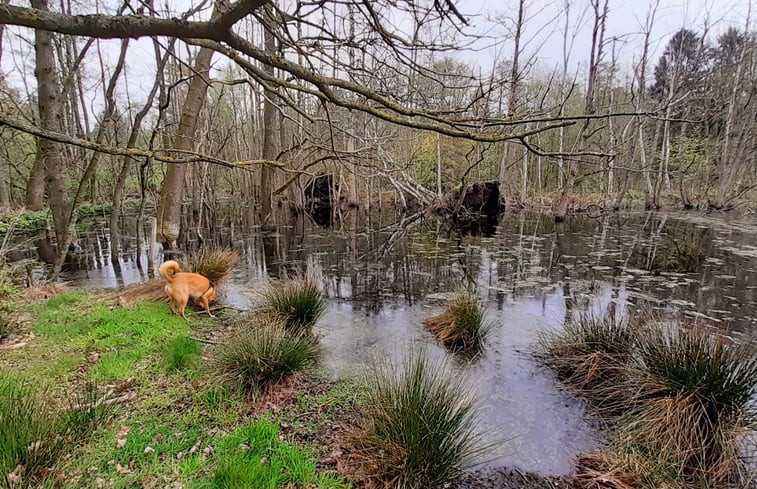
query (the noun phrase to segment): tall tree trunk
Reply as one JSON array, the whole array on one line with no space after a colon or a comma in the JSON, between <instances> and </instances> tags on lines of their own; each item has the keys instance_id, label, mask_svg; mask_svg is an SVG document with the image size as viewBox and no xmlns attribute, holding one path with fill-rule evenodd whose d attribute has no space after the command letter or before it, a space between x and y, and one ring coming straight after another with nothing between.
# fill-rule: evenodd
<instances>
[{"instance_id":1,"label":"tall tree trunk","mask_svg":"<svg viewBox=\"0 0 757 489\"><path fill-rule=\"evenodd\" d=\"M262 158L268 160L272 160L276 158L275 136L276 126L276 109L273 101L274 95L271 91L265 90L265 98L263 104L263 139ZM265 223L270 216L272 203L272 190L273 170L267 165L263 165L261 169L260 178L261 222ZM264 32L264 38L265 50L270 53L276 53L276 45L273 33L265 27ZM264 69L269 75L274 75L274 67L265 65Z\"/></svg>"},{"instance_id":2,"label":"tall tree trunk","mask_svg":"<svg viewBox=\"0 0 757 489\"><path fill-rule=\"evenodd\" d=\"M0 210L6 209L10 207L10 195L9 188L10 180L9 165L5 155L0 155Z\"/></svg>"},{"instance_id":3,"label":"tall tree trunk","mask_svg":"<svg viewBox=\"0 0 757 489\"><path fill-rule=\"evenodd\" d=\"M190 82L185 101L183 105L178 129L172 145L177 150L191 151L195 150L195 137L198 117L206 98L210 65L214 51L208 48L201 48L198 53L193 67L194 75ZM181 227L181 216L185 175L187 168L187 163L169 164L162 187L157 210L158 226L158 238L167 250L175 246Z\"/></svg>"},{"instance_id":4,"label":"tall tree trunk","mask_svg":"<svg viewBox=\"0 0 757 489\"><path fill-rule=\"evenodd\" d=\"M75 234L74 230L78 209L84 198L85 193L94 179L102 156L101 152L93 152L82 177L70 206L65 228L66 232L65 236L58 238L59 249L53 268L53 275L60 273L70 244ZM105 107L95 140L97 144L104 144L107 132L114 124L113 117L116 108L115 93L116 84L124 68L129 39L122 39L119 58L104 93Z\"/></svg>"},{"instance_id":5,"label":"tall tree trunk","mask_svg":"<svg viewBox=\"0 0 757 489\"><path fill-rule=\"evenodd\" d=\"M44 170L44 182L48 195L58 249L58 255L64 254L68 245L70 205L64 180L66 167L60 144L38 137L36 142L37 150L35 168L41 166ZM36 62L35 73L38 85L38 106L40 127L45 131L63 132L61 90L57 77L51 32L36 30L35 35L35 56ZM31 197L31 208L39 208L42 201L42 191L38 187L37 176L33 174L33 179L30 183ZM32 7L44 11L48 10L47 0L31 0Z\"/></svg>"},{"instance_id":6,"label":"tall tree trunk","mask_svg":"<svg viewBox=\"0 0 757 489\"><path fill-rule=\"evenodd\" d=\"M10 193L9 188L11 180L10 181L9 163L5 157L0 156L0 210L10 207ZM2 58L2 45L4 29L4 25L0 23L0 61ZM7 5L10 0L0 0L0 4ZM0 81L2 78L0 75ZM8 153L6 150L6 156Z\"/></svg>"},{"instance_id":7,"label":"tall tree trunk","mask_svg":"<svg viewBox=\"0 0 757 489\"><path fill-rule=\"evenodd\" d=\"M732 84L732 89L730 94L725 124L725 132L718 167L719 173L718 186L714 204L715 208L724 208L730 196L739 193L734 187L739 164L732 155L732 144L734 119L739 91L742 90L741 82L747 51L749 47L749 35L751 12L751 3L746 20L744 35L744 41L741 47Z\"/></svg>"},{"instance_id":8,"label":"tall tree trunk","mask_svg":"<svg viewBox=\"0 0 757 489\"><path fill-rule=\"evenodd\" d=\"M608 11L608 0L604 0L604 5L600 8L600 0L592 0L591 5L594 12L594 19L587 86L585 98L585 114L590 115L595 113L596 84L603 53L606 22ZM577 159L571 159L569 163L569 170L555 214L555 222L561 222L565 219L571 194L575 186L581 162ZM584 147L588 145L588 141L592 133L589 129L589 119L582 124L578 137Z\"/></svg>"},{"instance_id":9,"label":"tall tree trunk","mask_svg":"<svg viewBox=\"0 0 757 489\"><path fill-rule=\"evenodd\" d=\"M521 36L524 20L524 8L525 0L519 0L518 15L515 27L514 38L513 58L511 69L511 80L508 97L508 114L515 115L518 108L518 93L520 78L520 69L519 64ZM499 186L502 197L506 206L510 204L508 197L512 195L509 189L507 178L507 169L509 165L511 145L515 143L505 141L499 171Z\"/></svg>"},{"instance_id":10,"label":"tall tree trunk","mask_svg":"<svg viewBox=\"0 0 757 489\"><path fill-rule=\"evenodd\" d=\"M687 125L684 121L682 125L679 137L679 153L678 157L679 161L679 190L684 209L689 210L694 207L688 194L686 187L686 175L688 167L685 160L685 146Z\"/></svg>"}]
</instances>

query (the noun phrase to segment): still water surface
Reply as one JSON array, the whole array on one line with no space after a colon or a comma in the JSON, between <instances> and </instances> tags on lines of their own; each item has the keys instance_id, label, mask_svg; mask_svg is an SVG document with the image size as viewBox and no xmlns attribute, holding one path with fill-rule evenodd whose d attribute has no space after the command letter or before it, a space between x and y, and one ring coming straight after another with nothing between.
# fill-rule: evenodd
<instances>
[{"instance_id":1,"label":"still water surface","mask_svg":"<svg viewBox=\"0 0 757 489\"><path fill-rule=\"evenodd\" d=\"M507 440L486 465L513 467L546 475L569 474L576 456L601 444L583 402L560 390L550 372L536 363L529 351L539 332L561 327L566 317L581 312L624 314L630 307L647 306L691 321L712 323L732 336L751 337L757 328L757 222L687 214L637 214L574 218L557 227L548 215L520 214L461 228L431 219L406 219L402 226L367 225L354 215L333 228L323 229L300 218L263 232L257 227L246 229L222 224L204 234L241 252L244 257L220 293L218 301L243 310L253 306L256 292L268 279L307 267L320 269L330 309L316 328L324 347L323 369L335 377L357 375L374 362L388 359L398 364L412 344L424 344L435 357L449 357L419 322L442 311L438 298L460 286L475 286L486 305L488 318L495 326L491 341L481 358L472 363L449 358L475 387L481 407L482 426L491 440ZM110 264L106 225L95 222L82 236L85 258L63 276L77 287L96 289L120 286L152 278L145 255L135 259L133 241L116 269Z\"/></svg>"}]
</instances>

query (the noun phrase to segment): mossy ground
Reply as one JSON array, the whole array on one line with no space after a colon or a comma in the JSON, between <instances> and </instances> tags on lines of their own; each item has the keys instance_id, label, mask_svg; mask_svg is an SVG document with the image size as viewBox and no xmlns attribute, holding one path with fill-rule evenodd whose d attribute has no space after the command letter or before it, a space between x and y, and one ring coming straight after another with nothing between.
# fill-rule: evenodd
<instances>
[{"instance_id":1,"label":"mossy ground","mask_svg":"<svg viewBox=\"0 0 757 489\"><path fill-rule=\"evenodd\" d=\"M17 305L28 318L20 334L34 335L24 347L0 351L0 373L41 389L64 402L68 391L90 380L112 399L118 399L114 417L102 424L86 442L71 449L43 484L48 487L72 488L87 487L156 487L215 488L255 487L349 487L322 460L331 454L323 443L323 434L337 432L334 420L348 412L344 407L352 405L352 390L339 383L327 382L313 372L291 381L289 386L253 403L232 386L220 385L205 364L213 346L191 339L222 328L228 318L210 319L193 311L188 322L172 315L165 304L144 303L132 308L117 307L84 293L76 292L61 295L41 304Z\"/></svg>"}]
</instances>

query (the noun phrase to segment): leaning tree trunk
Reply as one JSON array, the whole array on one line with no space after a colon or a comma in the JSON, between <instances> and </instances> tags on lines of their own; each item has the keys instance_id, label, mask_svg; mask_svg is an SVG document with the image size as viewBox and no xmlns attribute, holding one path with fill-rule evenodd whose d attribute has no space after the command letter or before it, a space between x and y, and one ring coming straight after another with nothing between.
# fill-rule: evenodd
<instances>
[{"instance_id":1,"label":"leaning tree trunk","mask_svg":"<svg viewBox=\"0 0 757 489\"><path fill-rule=\"evenodd\" d=\"M37 138L37 158L35 162L35 172L40 165L44 170L44 180L54 225L59 256L65 253L70 237L69 223L70 207L64 177L66 168L63 154L60 145L44 138ZM35 33L35 46L36 62L35 73L38 84L38 99L39 121L42 130L54 132L63 132L61 89L56 75L54 52L51 32L38 30ZM37 177L33 174L33 179L29 182L32 200L26 199L31 208L41 207L42 191L38 187ZM32 8L48 11L47 0L31 0Z\"/></svg>"},{"instance_id":2,"label":"leaning tree trunk","mask_svg":"<svg viewBox=\"0 0 757 489\"><path fill-rule=\"evenodd\" d=\"M204 103L208 86L208 78L211 60L214 52L208 48L201 48L194 63L195 76L191 80L184 104L182 108L178 130L173 143L173 147L178 150L191 151L195 150L195 136L198 116ZM181 228L181 215L185 174L187 169L187 163L175 163L169 165L162 187L157 212L158 216L158 238L163 244L166 249L174 247Z\"/></svg>"}]
</instances>

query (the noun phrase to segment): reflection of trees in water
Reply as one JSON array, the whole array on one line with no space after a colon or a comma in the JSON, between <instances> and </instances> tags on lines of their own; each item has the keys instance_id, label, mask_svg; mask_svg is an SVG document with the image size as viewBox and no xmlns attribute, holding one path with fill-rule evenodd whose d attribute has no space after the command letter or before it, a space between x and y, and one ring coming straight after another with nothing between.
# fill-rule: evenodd
<instances>
[{"instance_id":1,"label":"reflection of trees in water","mask_svg":"<svg viewBox=\"0 0 757 489\"><path fill-rule=\"evenodd\" d=\"M315 256L324 274L324 284L330 296L354 301L353 306L374 315L386 308L416 304L430 293L447 292L460 285L475 285L482 296L491 300L498 309L530 297L542 300L560 286L566 310L592 308L591 297L600 292L616 299L626 289L635 295L648 295L667 302L676 299L697 305L688 307L703 313L713 309L730 312L743 323L757 314L754 304L754 261L722 250L724 233L658 214L615 215L596 220L578 216L556 225L551 217L524 213L501 218L492 237L477 233L475 226L462 228L443 221L407 215L402 228L385 224L397 215L371 215L371 227L360 211L350 211L331 229L318 228L307 216L278 213L263 231L242 207L218 214L198 234L190 221L180 248L187 253L210 241L235 248L244 255L235 276L242 282L277 277L303 270L309 257ZM80 231L81 254L71 254L70 269L97 269L109 266L109 234L104 226L94 225ZM124 238L121 266L127 269L138 263L134 238ZM728 236L736 243L749 244L749 235ZM134 229L134 222L126 220L124 229ZM120 270L111 272L122 282Z\"/></svg>"}]
</instances>

